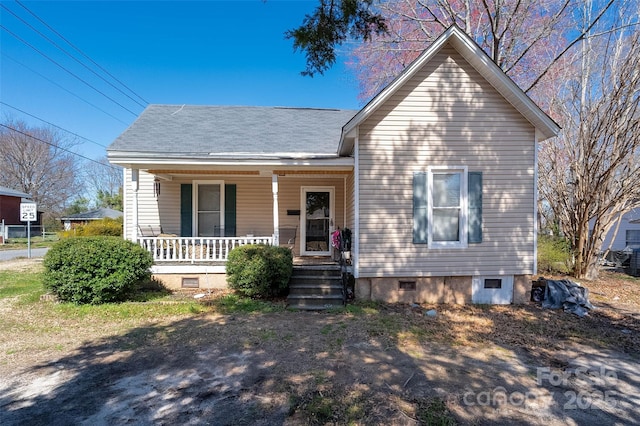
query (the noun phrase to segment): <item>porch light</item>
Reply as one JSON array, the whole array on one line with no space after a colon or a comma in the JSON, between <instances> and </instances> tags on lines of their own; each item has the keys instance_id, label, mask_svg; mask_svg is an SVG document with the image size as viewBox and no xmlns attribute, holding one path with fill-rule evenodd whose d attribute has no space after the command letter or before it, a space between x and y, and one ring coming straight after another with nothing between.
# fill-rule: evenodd
<instances>
[{"instance_id":1,"label":"porch light","mask_svg":"<svg viewBox=\"0 0 640 426\"><path fill-rule=\"evenodd\" d=\"M154 193L156 198L158 198L160 194L161 188L160 183L160 179L157 177L155 177L154 180Z\"/></svg>"}]
</instances>

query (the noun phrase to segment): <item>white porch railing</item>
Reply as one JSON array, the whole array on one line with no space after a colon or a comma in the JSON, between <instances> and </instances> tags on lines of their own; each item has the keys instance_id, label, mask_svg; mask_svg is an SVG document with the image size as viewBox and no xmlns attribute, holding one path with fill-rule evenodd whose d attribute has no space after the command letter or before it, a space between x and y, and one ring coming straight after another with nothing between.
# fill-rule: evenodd
<instances>
[{"instance_id":1,"label":"white porch railing","mask_svg":"<svg viewBox=\"0 0 640 426\"><path fill-rule=\"evenodd\" d=\"M249 244L264 244L271 245L273 242L273 236L265 237L181 237L164 236L160 237L138 237L138 241L140 245L152 254L154 262L162 262L166 261L177 262L191 262L189 263L212 261L226 261L231 250L236 247Z\"/></svg>"}]
</instances>

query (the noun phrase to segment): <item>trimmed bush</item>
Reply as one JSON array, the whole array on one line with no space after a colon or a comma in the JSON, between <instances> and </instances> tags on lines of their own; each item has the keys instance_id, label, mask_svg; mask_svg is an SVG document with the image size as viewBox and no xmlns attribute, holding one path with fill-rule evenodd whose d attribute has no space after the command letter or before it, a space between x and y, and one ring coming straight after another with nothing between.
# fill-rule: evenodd
<instances>
[{"instance_id":1,"label":"trimmed bush","mask_svg":"<svg viewBox=\"0 0 640 426\"><path fill-rule=\"evenodd\" d=\"M293 270L293 260L291 250L285 247L262 245L244 245L231 250L226 264L227 280L230 287L244 296L256 298L265 298L276 297L284 294L288 288L288 284Z\"/></svg>"},{"instance_id":2,"label":"trimmed bush","mask_svg":"<svg viewBox=\"0 0 640 426\"><path fill-rule=\"evenodd\" d=\"M81 237L64 239L55 244L46 254L44 260L45 272L43 285L61 300L81 304L98 304L125 300L139 282L150 279L150 268L153 262L150 253L134 243L115 237Z\"/></svg>"},{"instance_id":3,"label":"trimmed bush","mask_svg":"<svg viewBox=\"0 0 640 426\"><path fill-rule=\"evenodd\" d=\"M79 236L122 236L123 220L122 218L113 219L111 218L103 218L105 219L91 221L85 225L77 226L70 230L62 231L59 233L61 238L69 238Z\"/></svg>"}]
</instances>

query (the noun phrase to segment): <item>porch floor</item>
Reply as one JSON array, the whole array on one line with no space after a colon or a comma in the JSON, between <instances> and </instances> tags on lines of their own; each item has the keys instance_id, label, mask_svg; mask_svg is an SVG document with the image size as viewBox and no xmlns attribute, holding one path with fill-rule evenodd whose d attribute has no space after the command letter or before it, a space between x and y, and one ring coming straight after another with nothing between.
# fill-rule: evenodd
<instances>
[{"instance_id":1,"label":"porch floor","mask_svg":"<svg viewBox=\"0 0 640 426\"><path fill-rule=\"evenodd\" d=\"M294 256L293 263L294 266L311 266L334 265L338 265L339 262L333 259L329 256ZM186 261L167 261L159 263L155 265L172 266L196 265L209 266L223 266L227 263L224 261L201 261L194 263L184 260Z\"/></svg>"}]
</instances>

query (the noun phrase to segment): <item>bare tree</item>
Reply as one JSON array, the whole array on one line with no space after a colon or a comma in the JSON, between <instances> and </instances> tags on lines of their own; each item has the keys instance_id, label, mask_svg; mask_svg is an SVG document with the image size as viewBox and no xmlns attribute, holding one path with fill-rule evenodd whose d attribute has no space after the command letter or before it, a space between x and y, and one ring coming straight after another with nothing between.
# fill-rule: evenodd
<instances>
[{"instance_id":1,"label":"bare tree","mask_svg":"<svg viewBox=\"0 0 640 426\"><path fill-rule=\"evenodd\" d=\"M77 180L78 172L78 164L75 157L69 150L74 145L73 141L63 139L55 130L47 127L31 127L22 121L7 118L0 125L0 185L19 190L31 195L38 205L39 209L52 214L60 213L67 203L80 192L81 186Z\"/></svg>"},{"instance_id":2,"label":"bare tree","mask_svg":"<svg viewBox=\"0 0 640 426\"><path fill-rule=\"evenodd\" d=\"M379 36L373 35L373 42L360 45L354 51L354 61L352 65L358 75L361 86L361 97L365 100L373 96L414 59L449 26L456 24L474 39L500 67L523 87L531 82L547 67L552 63L554 57L561 47L551 41L565 35L573 18L567 8L570 0L497 0L493 1L447 0L403 0L381 2L379 6L388 28L388 34ZM373 67L379 72L369 72Z\"/></svg>"},{"instance_id":3,"label":"bare tree","mask_svg":"<svg viewBox=\"0 0 640 426\"><path fill-rule=\"evenodd\" d=\"M94 197L96 207L107 207L122 210L123 168L110 164L106 155L95 162L88 163L84 173L87 189Z\"/></svg>"},{"instance_id":4,"label":"bare tree","mask_svg":"<svg viewBox=\"0 0 640 426\"><path fill-rule=\"evenodd\" d=\"M620 10L620 16L627 21L616 23L617 32L601 29L583 40L580 51L576 52L573 67L567 66L566 83L552 101L552 108L558 116L564 129L560 137L553 141L545 142L540 151L540 192L543 199L552 209L561 229L570 242L575 254L574 275L592 280L598 276L598 257L605 237L620 215L640 205L640 69L637 62L640 57L640 32L630 24L638 15L637 2L634 10ZM587 1L584 11L584 21L589 22L591 10ZM632 2L624 4L633 6Z\"/></svg>"},{"instance_id":5,"label":"bare tree","mask_svg":"<svg viewBox=\"0 0 640 426\"><path fill-rule=\"evenodd\" d=\"M349 64L357 74L361 89L360 98L365 102L381 90L449 26L456 24L474 39L502 70L527 92L543 82L543 78L551 68L571 47L585 36L586 30L600 21L613 4L615 0L603 0L589 25L581 32L575 32L575 3L570 0L387 0L377 5L387 27L386 32L371 34L371 42L358 45L353 51L353 59Z\"/></svg>"}]
</instances>

